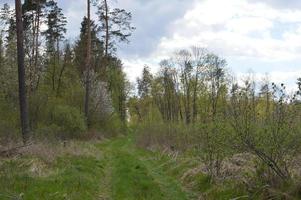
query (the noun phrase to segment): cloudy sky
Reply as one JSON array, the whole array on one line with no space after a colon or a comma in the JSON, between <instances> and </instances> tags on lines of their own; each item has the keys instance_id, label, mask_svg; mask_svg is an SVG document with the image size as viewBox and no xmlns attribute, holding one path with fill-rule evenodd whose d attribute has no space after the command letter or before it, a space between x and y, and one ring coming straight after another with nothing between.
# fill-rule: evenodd
<instances>
[{"instance_id":1,"label":"cloudy sky","mask_svg":"<svg viewBox=\"0 0 301 200\"><path fill-rule=\"evenodd\" d=\"M158 68L159 60L166 58L175 50L194 46L205 47L223 57L228 61L228 67L240 77L251 70L259 77L269 74L271 81L282 82L293 85L297 77L301 76L301 0L295 0L173 0L109 0L113 5L131 11L133 15L133 23L136 28L129 45L120 45L118 53L124 63L126 71L130 80L134 81L141 71L145 64L151 66L154 73ZM68 36L71 40L77 37L81 20L85 13L85 0L58 0L68 19ZM13 0L0 0L4 2L13 2Z\"/></svg>"}]
</instances>

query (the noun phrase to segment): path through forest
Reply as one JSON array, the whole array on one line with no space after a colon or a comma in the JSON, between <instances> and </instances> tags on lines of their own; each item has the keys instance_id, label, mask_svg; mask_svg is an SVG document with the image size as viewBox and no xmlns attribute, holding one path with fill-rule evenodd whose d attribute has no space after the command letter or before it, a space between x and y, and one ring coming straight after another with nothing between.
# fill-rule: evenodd
<instances>
[{"instance_id":1,"label":"path through forest","mask_svg":"<svg viewBox=\"0 0 301 200\"><path fill-rule=\"evenodd\" d=\"M183 200L187 199L185 192L181 189L181 185L176 180L165 173L161 168L163 163L154 156L153 153L138 149L133 143L131 138L123 138L115 140L99 145L99 147L103 152L105 165L104 168L104 178L102 179L101 186L100 199L135 199L139 200L148 199L159 200L163 199L170 200L170 199L177 200Z\"/></svg>"},{"instance_id":2,"label":"path through forest","mask_svg":"<svg viewBox=\"0 0 301 200\"><path fill-rule=\"evenodd\" d=\"M76 142L67 144L67 147L46 147L42 144L42 149L34 150L33 153L26 154L12 158L0 158L0 199L8 200L13 199L23 200L40 199L59 200L63 199L78 200L93 200L95 199L106 200L183 200L188 199L187 195L183 190L179 181L170 175L162 168L169 161L161 155L143 150L138 148L133 140L130 136L99 142ZM51 154L53 154L55 159L50 160ZM28 152L33 152L29 148ZM41 153L45 150L45 154Z\"/></svg>"}]
</instances>

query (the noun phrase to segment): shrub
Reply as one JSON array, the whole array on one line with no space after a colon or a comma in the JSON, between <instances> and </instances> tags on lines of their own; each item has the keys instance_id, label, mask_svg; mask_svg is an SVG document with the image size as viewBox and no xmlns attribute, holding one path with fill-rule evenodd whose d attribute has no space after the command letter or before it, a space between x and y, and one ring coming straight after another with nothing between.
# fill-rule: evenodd
<instances>
[{"instance_id":1,"label":"shrub","mask_svg":"<svg viewBox=\"0 0 301 200\"><path fill-rule=\"evenodd\" d=\"M60 106L55 106L51 112L50 111L51 119L51 125L55 127L59 127L62 132L62 134L66 134L66 136L75 136L81 133L86 130L85 119L81 112L77 109L76 108L65 105L58 105Z\"/></svg>"},{"instance_id":2,"label":"shrub","mask_svg":"<svg viewBox=\"0 0 301 200\"><path fill-rule=\"evenodd\" d=\"M117 136L121 134L126 134L128 130L127 126L126 125L120 118L117 114L113 114L109 117L107 117L97 121L92 121L92 125L94 129L100 131L103 137L109 138Z\"/></svg>"},{"instance_id":3,"label":"shrub","mask_svg":"<svg viewBox=\"0 0 301 200\"><path fill-rule=\"evenodd\" d=\"M0 137L4 137L0 139L2 139L6 138L6 139L10 138L14 138L18 136L19 128L19 113L17 108L14 103L10 103L0 99Z\"/></svg>"}]
</instances>

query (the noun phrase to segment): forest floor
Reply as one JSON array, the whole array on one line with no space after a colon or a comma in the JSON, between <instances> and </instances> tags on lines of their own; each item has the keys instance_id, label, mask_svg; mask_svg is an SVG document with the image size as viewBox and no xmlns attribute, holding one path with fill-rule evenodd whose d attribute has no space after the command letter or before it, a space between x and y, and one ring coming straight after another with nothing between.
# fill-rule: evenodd
<instances>
[{"instance_id":1,"label":"forest floor","mask_svg":"<svg viewBox=\"0 0 301 200\"><path fill-rule=\"evenodd\" d=\"M188 192L185 191L178 180L164 169L165 164L169 161L163 155L139 149L134 143L132 137L122 137L116 139L93 143L89 142L72 142L65 147L59 146L51 146L30 148L24 151L22 155L8 158L0 158L0 199L26 199L59 200L63 199L78 200L98 199L103 200L146 200L150 199L157 200L179 200L192 199Z\"/></svg>"}]
</instances>

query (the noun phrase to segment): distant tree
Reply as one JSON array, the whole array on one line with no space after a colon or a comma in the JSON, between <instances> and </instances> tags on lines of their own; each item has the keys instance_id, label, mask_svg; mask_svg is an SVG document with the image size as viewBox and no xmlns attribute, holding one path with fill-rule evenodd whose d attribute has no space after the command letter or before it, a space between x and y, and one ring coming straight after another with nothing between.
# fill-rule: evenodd
<instances>
[{"instance_id":1,"label":"distant tree","mask_svg":"<svg viewBox=\"0 0 301 200\"><path fill-rule=\"evenodd\" d=\"M179 117L180 116L182 120L182 113L180 105L179 97L180 97L178 85L178 73L172 63L167 60L165 60L160 63L161 67L158 77L154 78L151 91L155 103L158 107L164 121L169 122L177 122Z\"/></svg>"},{"instance_id":2,"label":"distant tree","mask_svg":"<svg viewBox=\"0 0 301 200\"><path fill-rule=\"evenodd\" d=\"M0 33L0 71L3 72L4 68L3 70L4 66L4 45L3 44L2 33ZM1 78L0 80L1 82Z\"/></svg>"},{"instance_id":3,"label":"distant tree","mask_svg":"<svg viewBox=\"0 0 301 200\"><path fill-rule=\"evenodd\" d=\"M4 47L3 43L2 34L0 36L0 66L2 66L4 62Z\"/></svg>"},{"instance_id":4,"label":"distant tree","mask_svg":"<svg viewBox=\"0 0 301 200\"><path fill-rule=\"evenodd\" d=\"M53 0L50 1L46 3L47 13L47 28L43 33L44 36L45 34L46 39L47 59L48 65L52 69L48 69L48 70L50 74L53 92L56 88L56 79L57 69L60 64L60 42L65 38L66 28L67 21L66 18L62 12L62 9L58 7L57 2Z\"/></svg>"},{"instance_id":5,"label":"distant tree","mask_svg":"<svg viewBox=\"0 0 301 200\"><path fill-rule=\"evenodd\" d=\"M187 124L190 124L192 120L191 121L192 106L191 108L192 102L192 98L191 100L193 83L192 74L194 69L192 63L192 53L187 50L182 50L176 53L176 59L175 61L177 64L180 75L180 81L181 87L183 94L183 99L185 114L185 120Z\"/></svg>"},{"instance_id":6,"label":"distant tree","mask_svg":"<svg viewBox=\"0 0 301 200\"><path fill-rule=\"evenodd\" d=\"M26 44L25 47L25 51L27 56L28 64L27 70L29 75L29 88L31 93L36 90L38 86L41 73L41 67L38 67L39 63L40 55L40 44L41 46L40 37L41 31L40 29L41 25L44 20L44 13L43 13L46 2L46 0L25 0L23 6L24 29L25 39Z\"/></svg>"},{"instance_id":7,"label":"distant tree","mask_svg":"<svg viewBox=\"0 0 301 200\"><path fill-rule=\"evenodd\" d=\"M91 22L91 68L96 72L98 72L103 75L105 74L103 71L102 66L103 52L103 43L98 37L99 32L99 28L92 19ZM74 61L77 68L81 76L84 74L85 69L85 65L87 50L87 29L88 21L86 17L85 16L81 24L80 34L79 38L75 43L74 51L75 55Z\"/></svg>"},{"instance_id":8,"label":"distant tree","mask_svg":"<svg viewBox=\"0 0 301 200\"><path fill-rule=\"evenodd\" d=\"M129 42L128 38L130 37L132 33L135 28L131 25L131 21L132 17L131 13L126 11L127 10L117 8L111 9L109 5L107 0L98 0L96 5L97 5L98 10L97 15L98 13L99 21L101 22L101 26L102 36L104 40L105 46L105 56L108 56L110 53L110 51L115 51L116 49L116 44L119 42Z\"/></svg>"},{"instance_id":9,"label":"distant tree","mask_svg":"<svg viewBox=\"0 0 301 200\"><path fill-rule=\"evenodd\" d=\"M214 54L208 54L207 57L207 80L209 84L210 90L211 95L210 93L211 116L214 121L218 110L218 103L221 97L222 93L222 92L226 90L225 85L226 87L226 75L225 68L227 64L225 59L223 59Z\"/></svg>"},{"instance_id":10,"label":"distant tree","mask_svg":"<svg viewBox=\"0 0 301 200\"><path fill-rule=\"evenodd\" d=\"M0 85L1 91L5 98L7 100L14 103L18 101L18 81L16 76L17 72L17 47L16 45L17 41L16 30L16 26L15 11L10 8L8 4L4 4L4 6L1 10L0 15L1 32L2 38L2 63L3 67L1 70L1 76L0 74L1 83Z\"/></svg>"},{"instance_id":11,"label":"distant tree","mask_svg":"<svg viewBox=\"0 0 301 200\"><path fill-rule=\"evenodd\" d=\"M14 16L14 9L13 11L7 3L5 3L1 9L0 12L0 29L1 27L0 32L2 33L6 31L7 31L8 25L9 27L10 21L11 19L15 21Z\"/></svg>"},{"instance_id":12,"label":"distant tree","mask_svg":"<svg viewBox=\"0 0 301 200\"><path fill-rule=\"evenodd\" d=\"M193 123L196 123L197 121L199 107L198 109L198 97L200 96L201 84L203 80L204 82L204 76L205 66L207 61L206 57L207 51L204 49L196 47L194 47L191 49L192 53L192 62L191 60L194 70L193 76L192 91L192 119Z\"/></svg>"},{"instance_id":13,"label":"distant tree","mask_svg":"<svg viewBox=\"0 0 301 200\"><path fill-rule=\"evenodd\" d=\"M64 53L64 57L61 69L60 69L58 77L56 93L57 97L61 95L61 90L63 82L64 73L65 73L67 67L72 65L72 51L70 43L67 42L65 46Z\"/></svg>"},{"instance_id":14,"label":"distant tree","mask_svg":"<svg viewBox=\"0 0 301 200\"><path fill-rule=\"evenodd\" d=\"M142 98L144 98L150 95L151 93L151 89L153 77L148 66L144 66L142 74L142 78L140 79L139 77L137 80L138 91L138 95Z\"/></svg>"},{"instance_id":15,"label":"distant tree","mask_svg":"<svg viewBox=\"0 0 301 200\"><path fill-rule=\"evenodd\" d=\"M128 90L125 74L122 70L122 62L118 58L110 57L109 56L110 59L108 63L110 64L110 70L108 70L108 91L110 92L113 105L115 112L119 117L121 121L125 124L126 122L126 103L128 95L128 93L127 88Z\"/></svg>"},{"instance_id":16,"label":"distant tree","mask_svg":"<svg viewBox=\"0 0 301 200\"><path fill-rule=\"evenodd\" d=\"M56 1L52 0L51 0L46 3L47 15L46 14L47 20L47 29L42 33L45 35L47 44L47 51L52 53L55 52L58 54L60 45L59 44L65 37L67 20L63 13L61 8L59 8Z\"/></svg>"}]
</instances>

